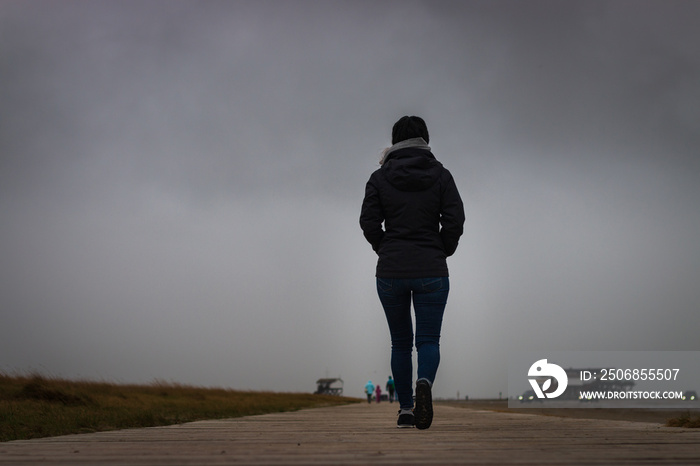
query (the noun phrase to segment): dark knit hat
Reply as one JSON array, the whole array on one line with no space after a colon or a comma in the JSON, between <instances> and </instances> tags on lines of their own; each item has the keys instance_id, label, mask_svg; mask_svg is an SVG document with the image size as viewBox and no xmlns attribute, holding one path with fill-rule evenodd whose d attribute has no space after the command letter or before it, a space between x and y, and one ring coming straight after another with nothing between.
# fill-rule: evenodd
<instances>
[{"instance_id":1,"label":"dark knit hat","mask_svg":"<svg viewBox=\"0 0 700 466\"><path fill-rule=\"evenodd\" d=\"M415 116L402 116L394 125L392 131L392 145L407 139L418 138L423 138L427 144L429 142L429 136L427 127L424 120L422 118Z\"/></svg>"}]
</instances>

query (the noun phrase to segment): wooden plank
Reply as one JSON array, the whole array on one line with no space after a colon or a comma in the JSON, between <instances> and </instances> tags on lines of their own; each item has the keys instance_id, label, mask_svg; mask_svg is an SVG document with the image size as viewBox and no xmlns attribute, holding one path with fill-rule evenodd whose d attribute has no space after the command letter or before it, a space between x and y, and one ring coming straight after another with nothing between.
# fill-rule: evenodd
<instances>
[{"instance_id":1,"label":"wooden plank","mask_svg":"<svg viewBox=\"0 0 700 466\"><path fill-rule=\"evenodd\" d=\"M0 464L77 465L81 464L140 465L309 464L479 464L562 465L621 464L700 465L700 430L668 428L658 424L587 419L571 419L515 413L506 413L458 408L436 404L433 426L427 430L395 428L397 404L362 404L314 409L225 420L204 421L166 427L127 430L0 443Z\"/></svg>"}]
</instances>

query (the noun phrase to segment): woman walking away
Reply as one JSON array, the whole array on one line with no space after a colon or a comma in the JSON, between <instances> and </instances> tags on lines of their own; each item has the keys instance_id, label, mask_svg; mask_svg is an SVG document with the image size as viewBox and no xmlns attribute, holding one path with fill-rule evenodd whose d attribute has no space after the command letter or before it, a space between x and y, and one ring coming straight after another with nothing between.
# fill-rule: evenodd
<instances>
[{"instance_id":1,"label":"woman walking away","mask_svg":"<svg viewBox=\"0 0 700 466\"><path fill-rule=\"evenodd\" d=\"M464 216L463 204L451 173L438 162L428 146L429 136L425 122L420 117L404 116L395 123L392 130L392 146L385 151L378 170L373 173L367 183L360 218L360 224L365 237L377 254L376 281L377 290L388 324L392 341L391 364L399 406L398 427L413 427L426 430L433 423L432 388L440 361L439 343L442 321L449 291L449 277L446 259L454 253L463 232ZM418 361L414 408L412 354L414 339L411 312L412 302L416 321L415 343Z\"/></svg>"}]
</instances>

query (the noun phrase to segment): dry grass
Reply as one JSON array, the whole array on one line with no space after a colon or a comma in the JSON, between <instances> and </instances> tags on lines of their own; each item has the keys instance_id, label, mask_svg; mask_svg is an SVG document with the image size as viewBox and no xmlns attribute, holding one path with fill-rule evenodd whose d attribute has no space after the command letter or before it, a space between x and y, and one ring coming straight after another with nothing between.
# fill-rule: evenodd
<instances>
[{"instance_id":1,"label":"dry grass","mask_svg":"<svg viewBox=\"0 0 700 466\"><path fill-rule=\"evenodd\" d=\"M501 412L529 414L574 418L609 420L619 420L656 423L674 427L700 427L700 410L691 406L698 406L697 402L690 403L691 409L679 409L621 408L551 408L508 408L508 400L462 400L460 401L443 401L447 405L470 409L483 409Z\"/></svg>"},{"instance_id":2,"label":"dry grass","mask_svg":"<svg viewBox=\"0 0 700 466\"><path fill-rule=\"evenodd\" d=\"M686 413L676 418L669 419L666 424L666 426L671 427L698 428L700 428L700 416L691 417L690 413Z\"/></svg>"},{"instance_id":3,"label":"dry grass","mask_svg":"<svg viewBox=\"0 0 700 466\"><path fill-rule=\"evenodd\" d=\"M198 420L227 418L274 412L291 411L306 408L350 403L360 401L352 398L296 393L285 393L242 391L212 388L201 388L161 382L156 382L150 385L120 385L103 382L73 381L37 376L11 376L0 373L0 441L4 441L137 427L149 427L176 424Z\"/></svg>"}]
</instances>

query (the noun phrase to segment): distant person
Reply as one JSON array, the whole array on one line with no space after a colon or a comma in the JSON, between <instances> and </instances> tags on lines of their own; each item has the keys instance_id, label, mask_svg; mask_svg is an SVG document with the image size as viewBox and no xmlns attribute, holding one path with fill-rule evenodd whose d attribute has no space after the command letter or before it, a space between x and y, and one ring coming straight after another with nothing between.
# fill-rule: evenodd
<instances>
[{"instance_id":1,"label":"distant person","mask_svg":"<svg viewBox=\"0 0 700 466\"><path fill-rule=\"evenodd\" d=\"M368 403L371 403L372 397L374 390L374 386L371 380L365 385L365 391L367 395L367 399Z\"/></svg>"},{"instance_id":2,"label":"distant person","mask_svg":"<svg viewBox=\"0 0 700 466\"><path fill-rule=\"evenodd\" d=\"M376 393L376 402L379 403L380 403L381 399L381 388L379 384L378 384L375 391Z\"/></svg>"},{"instance_id":3,"label":"distant person","mask_svg":"<svg viewBox=\"0 0 700 466\"><path fill-rule=\"evenodd\" d=\"M360 224L364 235L378 256L376 271L377 291L387 319L392 341L391 364L400 408L397 423L398 427L410 427L414 425L420 429L427 429L433 423L432 388L439 364L439 342L443 315L449 291L449 276L446 258L454 253L462 234L465 218L462 201L451 173L436 160L429 146L429 134L424 120L414 116L404 116L395 123L392 129L392 146L385 150L378 169L371 175L367 183L360 218ZM411 301L414 308L416 324L415 344L418 355L415 408L413 400L412 364L413 334L411 311Z\"/></svg>"},{"instance_id":4,"label":"distant person","mask_svg":"<svg viewBox=\"0 0 700 466\"><path fill-rule=\"evenodd\" d=\"M386 384L386 389L388 393L388 398L391 404L392 403L393 403L394 398L395 384L393 379L392 376L388 376L388 380Z\"/></svg>"}]
</instances>

